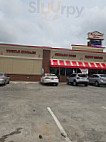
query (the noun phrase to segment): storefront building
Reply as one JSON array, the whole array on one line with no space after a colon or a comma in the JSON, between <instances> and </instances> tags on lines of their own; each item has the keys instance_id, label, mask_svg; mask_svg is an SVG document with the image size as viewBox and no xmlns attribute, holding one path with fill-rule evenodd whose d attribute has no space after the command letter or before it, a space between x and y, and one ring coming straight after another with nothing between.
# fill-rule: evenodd
<instances>
[{"instance_id":1,"label":"storefront building","mask_svg":"<svg viewBox=\"0 0 106 142\"><path fill-rule=\"evenodd\" d=\"M68 49L54 48L49 47L29 46L22 45L6 44L0 44L0 72L6 73L10 76L11 80L20 81L39 81L41 76L42 76L42 71L43 69L45 73L54 73L59 77L60 81L66 81L66 77L74 72L85 72L89 74L96 73L105 73L106 75L106 53L103 52L104 48L105 47L102 47L103 34L102 34L98 32L91 32L93 33L88 33L89 40L88 42L88 46L82 45L72 45L72 49Z\"/></svg>"}]
</instances>

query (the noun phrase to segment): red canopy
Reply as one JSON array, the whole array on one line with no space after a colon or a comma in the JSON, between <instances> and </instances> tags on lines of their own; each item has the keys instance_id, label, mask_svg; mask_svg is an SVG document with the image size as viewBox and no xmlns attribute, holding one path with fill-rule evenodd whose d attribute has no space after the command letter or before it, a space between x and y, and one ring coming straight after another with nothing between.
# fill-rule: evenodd
<instances>
[{"instance_id":1,"label":"red canopy","mask_svg":"<svg viewBox=\"0 0 106 142\"><path fill-rule=\"evenodd\" d=\"M75 61L61 60L50 60L50 65L51 67L55 67L70 68L80 68L95 69L106 69L106 64L104 63L100 63L86 62L79 62Z\"/></svg>"}]
</instances>

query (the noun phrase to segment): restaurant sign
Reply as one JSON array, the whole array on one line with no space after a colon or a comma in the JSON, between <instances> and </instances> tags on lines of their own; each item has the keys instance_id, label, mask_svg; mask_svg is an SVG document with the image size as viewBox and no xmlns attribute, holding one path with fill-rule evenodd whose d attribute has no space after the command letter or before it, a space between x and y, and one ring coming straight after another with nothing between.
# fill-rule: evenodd
<instances>
[{"instance_id":1,"label":"restaurant sign","mask_svg":"<svg viewBox=\"0 0 106 142\"><path fill-rule=\"evenodd\" d=\"M88 39L94 39L103 40L103 38L104 40L103 35L105 35L97 31L93 31L95 32L89 32L88 35Z\"/></svg>"},{"instance_id":2,"label":"restaurant sign","mask_svg":"<svg viewBox=\"0 0 106 142\"><path fill-rule=\"evenodd\" d=\"M55 53L55 56L59 56L66 57L75 57L77 56L73 54L69 54L59 53Z\"/></svg>"},{"instance_id":3,"label":"restaurant sign","mask_svg":"<svg viewBox=\"0 0 106 142\"><path fill-rule=\"evenodd\" d=\"M7 50L9 49L5 50L8 52L6 53L11 53L24 54L36 54L36 51L23 50Z\"/></svg>"},{"instance_id":4,"label":"restaurant sign","mask_svg":"<svg viewBox=\"0 0 106 142\"><path fill-rule=\"evenodd\" d=\"M104 58L100 56L90 56L86 55L85 58L92 59L98 59L102 60Z\"/></svg>"}]
</instances>

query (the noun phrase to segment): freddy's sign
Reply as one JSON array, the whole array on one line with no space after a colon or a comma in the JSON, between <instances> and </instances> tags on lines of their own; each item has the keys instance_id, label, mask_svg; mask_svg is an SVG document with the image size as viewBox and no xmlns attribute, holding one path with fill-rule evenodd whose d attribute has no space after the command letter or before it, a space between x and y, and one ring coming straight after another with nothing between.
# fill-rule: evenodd
<instances>
[{"instance_id":1,"label":"freddy's sign","mask_svg":"<svg viewBox=\"0 0 106 142\"><path fill-rule=\"evenodd\" d=\"M92 32L88 33L88 39L94 39L103 40L103 38L104 40L103 35L105 35L97 31Z\"/></svg>"}]
</instances>

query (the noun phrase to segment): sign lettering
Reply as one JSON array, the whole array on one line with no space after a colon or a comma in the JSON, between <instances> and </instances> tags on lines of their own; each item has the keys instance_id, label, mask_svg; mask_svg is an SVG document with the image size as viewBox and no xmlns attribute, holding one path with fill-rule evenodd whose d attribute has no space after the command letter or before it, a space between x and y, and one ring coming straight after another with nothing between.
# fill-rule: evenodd
<instances>
[{"instance_id":1,"label":"sign lettering","mask_svg":"<svg viewBox=\"0 0 106 142\"><path fill-rule=\"evenodd\" d=\"M87 56L86 54L85 58L92 59L103 59L103 57L97 56Z\"/></svg>"},{"instance_id":2,"label":"sign lettering","mask_svg":"<svg viewBox=\"0 0 106 142\"><path fill-rule=\"evenodd\" d=\"M65 54L59 53L55 53L55 56L59 56L68 57L76 57L76 55L70 54Z\"/></svg>"},{"instance_id":3,"label":"sign lettering","mask_svg":"<svg viewBox=\"0 0 106 142\"><path fill-rule=\"evenodd\" d=\"M36 54L36 51L32 51L22 50L7 50L9 49L5 50L8 52L6 53L15 53L28 54Z\"/></svg>"}]
</instances>

